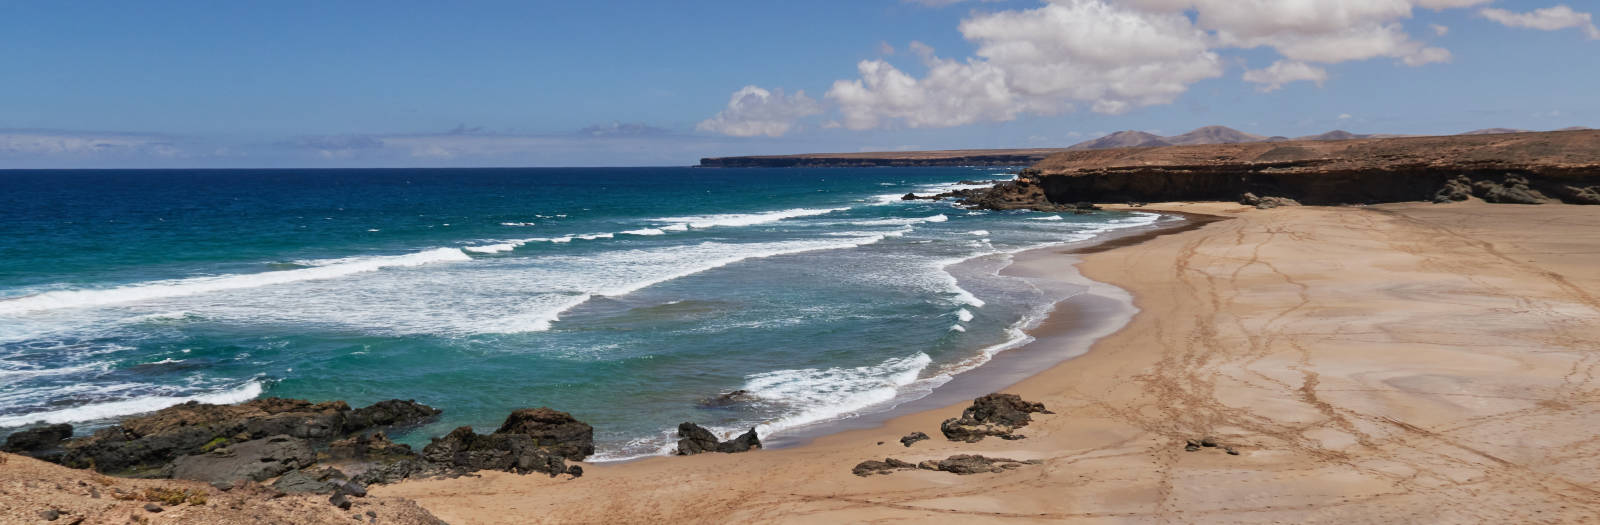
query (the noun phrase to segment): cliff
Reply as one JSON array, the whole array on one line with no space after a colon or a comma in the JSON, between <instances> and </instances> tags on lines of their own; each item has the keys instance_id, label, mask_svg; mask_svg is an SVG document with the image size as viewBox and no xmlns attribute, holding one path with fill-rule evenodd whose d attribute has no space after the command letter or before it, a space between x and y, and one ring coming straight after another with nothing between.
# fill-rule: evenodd
<instances>
[{"instance_id":1,"label":"cliff","mask_svg":"<svg viewBox=\"0 0 1600 525\"><path fill-rule=\"evenodd\" d=\"M1364 139L1337 141L1300 141L1069 151L1051 155L1024 172L1016 187L994 189L1005 194L1039 193L1053 205L1081 202L1234 201L1246 194L1287 198L1307 204L1360 204L1405 201L1451 201L1477 197L1490 202L1600 204L1600 131L1585 130L1531 133Z\"/></svg>"},{"instance_id":2,"label":"cliff","mask_svg":"<svg viewBox=\"0 0 1600 525\"><path fill-rule=\"evenodd\" d=\"M832 153L761 156L720 157L702 158L699 167L916 167L939 166L1023 166L1033 164L1065 149L998 149L994 150L954 150L899 152Z\"/></svg>"}]
</instances>

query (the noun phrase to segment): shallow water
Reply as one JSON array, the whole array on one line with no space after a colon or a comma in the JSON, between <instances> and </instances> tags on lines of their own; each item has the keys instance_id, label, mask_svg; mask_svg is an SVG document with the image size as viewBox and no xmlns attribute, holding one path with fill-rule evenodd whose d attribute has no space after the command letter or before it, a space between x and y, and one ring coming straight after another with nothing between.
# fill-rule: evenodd
<instances>
[{"instance_id":1,"label":"shallow water","mask_svg":"<svg viewBox=\"0 0 1600 525\"><path fill-rule=\"evenodd\" d=\"M571 412L596 427L601 460L658 453L679 421L695 421L726 432L758 425L764 436L890 406L926 392L1025 337L1020 329L1069 292L998 274L1014 252L1153 222L1155 215L1104 212L1088 215L966 211L946 203L899 201L899 194L944 191L967 179L1012 178L1008 171L987 168L806 169L490 169L0 172L0 432L36 421L72 422L89 429L112 418L190 400L233 403L264 395L366 403L389 398L415 399L446 411L440 421L401 437L414 444L463 424L492 429L514 408L545 405ZM727 407L704 407L702 399L736 389L751 391L756 401Z\"/></svg>"}]
</instances>

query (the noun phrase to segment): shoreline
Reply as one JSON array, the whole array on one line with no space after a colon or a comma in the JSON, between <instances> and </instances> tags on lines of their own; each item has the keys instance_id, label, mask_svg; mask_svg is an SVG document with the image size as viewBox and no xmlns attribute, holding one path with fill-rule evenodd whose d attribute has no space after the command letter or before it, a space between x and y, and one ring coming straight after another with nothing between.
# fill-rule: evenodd
<instances>
[{"instance_id":1,"label":"shoreline","mask_svg":"<svg viewBox=\"0 0 1600 525\"><path fill-rule=\"evenodd\" d=\"M453 523L732 521L803 523L920 521L1107 522L1581 522L1600 518L1600 465L1591 429L1600 425L1600 371L1591 342L1600 338L1600 276L1591 271L1600 256L1600 218L1576 206L1508 207L1473 202L1329 208L1308 206L1260 210L1229 203L1166 203L1141 210L1203 213L1231 218L1078 255L1054 254L1058 263L1079 256L1082 275L1128 290L1140 311L1127 326L1095 342L1091 352L1036 371L1004 391L1050 408L1018 432L1027 439L950 442L937 435L942 419L958 416L968 402L888 418L882 425L820 436L801 446L586 466L585 477L570 480L487 472L473 478L417 480L372 489L375 495L406 498ZM851 466L888 457L916 464L964 453L1039 462L1004 472L963 476L924 469L858 477ZM1222 446L1185 451L1185 441L1204 437L1237 451L1224 455ZM909 448L894 441L913 430L936 436Z\"/></svg>"},{"instance_id":2,"label":"shoreline","mask_svg":"<svg viewBox=\"0 0 1600 525\"><path fill-rule=\"evenodd\" d=\"M845 432L881 428L893 419L961 404L983 395L999 392L1063 362L1084 355L1095 342L1124 328L1138 312L1131 297L1121 288L1084 277L1077 269L1082 256L1140 243L1162 236L1190 231L1226 217L1186 212L1150 211L1162 217L1152 224L1108 231L1087 240L1033 248L1011 254L1013 260L999 271L1000 275L1027 278L1033 283L1083 288L1047 307L1040 318L1020 329L1026 339L990 355L986 361L957 373L922 397L901 401L889 408L798 427L763 439L764 447L774 450L804 446L824 437ZM667 456L636 457L593 464L620 464ZM1065 267L1066 274L1049 271ZM1116 210L1135 212L1140 209Z\"/></svg>"}]
</instances>

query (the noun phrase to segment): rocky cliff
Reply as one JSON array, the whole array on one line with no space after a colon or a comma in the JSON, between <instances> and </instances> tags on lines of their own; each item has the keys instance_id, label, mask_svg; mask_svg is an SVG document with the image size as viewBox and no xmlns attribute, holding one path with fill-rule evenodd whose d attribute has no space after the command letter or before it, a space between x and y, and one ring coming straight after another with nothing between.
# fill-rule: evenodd
<instances>
[{"instance_id":1,"label":"rocky cliff","mask_svg":"<svg viewBox=\"0 0 1600 525\"><path fill-rule=\"evenodd\" d=\"M1026 170L1015 185L1045 197L1044 206L1079 202L1234 201L1246 194L1292 199L1305 204L1360 204L1403 201L1452 201L1476 197L1491 202L1600 204L1600 131L1586 131L1367 139L1328 142L1304 141L1071 151L1054 154ZM1018 188L999 187L995 191L1016 195Z\"/></svg>"}]
</instances>

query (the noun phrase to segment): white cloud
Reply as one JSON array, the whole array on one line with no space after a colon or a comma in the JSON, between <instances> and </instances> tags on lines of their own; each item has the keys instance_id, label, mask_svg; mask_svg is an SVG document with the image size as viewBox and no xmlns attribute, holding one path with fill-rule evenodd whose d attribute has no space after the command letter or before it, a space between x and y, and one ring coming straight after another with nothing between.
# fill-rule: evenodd
<instances>
[{"instance_id":1,"label":"white cloud","mask_svg":"<svg viewBox=\"0 0 1600 525\"><path fill-rule=\"evenodd\" d=\"M960 23L960 32L978 46L977 57L964 60L939 59L929 47L914 42L910 47L928 66L927 74L918 79L880 59L859 62L860 79L836 81L825 97L837 103L843 117L841 124L849 129L869 129L896 123L911 127L947 127L986 121L1009 121L1024 113L1056 114L1084 104L1101 113L1119 113L1141 106L1169 103L1197 81L1222 75L1221 59L1206 47L1206 36L1181 13L1149 13L1096 0L1070 0L1051 3L1037 9L974 15Z\"/></svg>"},{"instance_id":2,"label":"white cloud","mask_svg":"<svg viewBox=\"0 0 1600 525\"><path fill-rule=\"evenodd\" d=\"M1259 84L1258 90L1265 92L1275 91L1287 84L1300 81L1310 81L1321 87L1329 77L1325 69L1300 62L1279 60L1267 68L1258 70L1249 70L1244 73L1243 79L1248 82Z\"/></svg>"},{"instance_id":3,"label":"white cloud","mask_svg":"<svg viewBox=\"0 0 1600 525\"><path fill-rule=\"evenodd\" d=\"M91 157L136 155L168 158L177 157L186 153L169 138L155 135L34 130L0 131L0 156L71 157Z\"/></svg>"},{"instance_id":4,"label":"white cloud","mask_svg":"<svg viewBox=\"0 0 1600 525\"><path fill-rule=\"evenodd\" d=\"M835 81L825 97L838 105L842 118L829 124L858 130L888 126L937 127L1012 120L1026 114L1051 115L1086 107L1097 112L1115 114L1141 107L1171 103L1197 82L1224 74L1220 50L1268 48L1280 56L1270 67L1245 70L1245 80L1260 85L1260 91L1274 91L1291 82L1308 81L1320 84L1329 78L1324 65L1386 57L1411 67L1453 60L1450 51L1414 40L1403 24L1417 8L1441 10L1481 5L1491 0L1045 0L1041 7L971 14L959 24L962 35L976 46L975 57L939 59L928 47L914 41L909 48L927 67L927 73L917 77L880 58L857 63L859 78ZM905 0L928 5L949 5L952 0ZM1449 28L1431 26L1434 35L1443 35Z\"/></svg>"},{"instance_id":5,"label":"white cloud","mask_svg":"<svg viewBox=\"0 0 1600 525\"><path fill-rule=\"evenodd\" d=\"M878 53L882 55L893 55L896 53L896 49L890 44L886 41L880 41L878 48Z\"/></svg>"},{"instance_id":6,"label":"white cloud","mask_svg":"<svg viewBox=\"0 0 1600 525\"><path fill-rule=\"evenodd\" d=\"M724 110L697 125L697 130L714 132L732 136L749 137L761 135L780 138L794 128L799 118L817 114L822 112L820 104L800 91L791 96L787 95L781 89L767 90L751 84L735 92Z\"/></svg>"},{"instance_id":7,"label":"white cloud","mask_svg":"<svg viewBox=\"0 0 1600 525\"><path fill-rule=\"evenodd\" d=\"M1337 116L1338 120L1348 120L1353 118L1352 114L1344 113Z\"/></svg>"},{"instance_id":8,"label":"white cloud","mask_svg":"<svg viewBox=\"0 0 1600 525\"><path fill-rule=\"evenodd\" d=\"M1592 21L1592 14L1576 11L1565 5L1558 5L1553 7L1540 9L1525 13L1519 13L1497 8L1486 8L1479 11L1481 16L1506 26L1551 31L1572 28L1579 28L1591 39L1600 39L1600 30Z\"/></svg>"},{"instance_id":9,"label":"white cloud","mask_svg":"<svg viewBox=\"0 0 1600 525\"><path fill-rule=\"evenodd\" d=\"M1445 36L1450 32L1450 27L1438 24L1431 24L1430 27L1434 32L1438 36Z\"/></svg>"}]
</instances>

